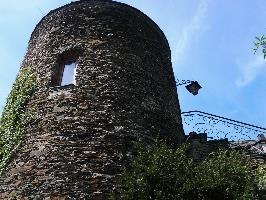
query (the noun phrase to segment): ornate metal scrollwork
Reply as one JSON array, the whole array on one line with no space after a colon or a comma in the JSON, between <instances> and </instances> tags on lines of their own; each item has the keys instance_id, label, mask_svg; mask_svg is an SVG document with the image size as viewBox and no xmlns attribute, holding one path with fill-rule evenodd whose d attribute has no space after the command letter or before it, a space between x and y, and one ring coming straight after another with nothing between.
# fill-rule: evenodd
<instances>
[{"instance_id":1,"label":"ornate metal scrollwork","mask_svg":"<svg viewBox=\"0 0 266 200\"><path fill-rule=\"evenodd\" d=\"M183 126L186 133L192 132L203 133L207 133L208 137L214 139L223 139L227 138L230 141L251 140L255 140L260 133L266 135L266 129L261 127L234 120L219 116L204 112L198 111L190 111L181 113L183 122Z\"/></svg>"},{"instance_id":2,"label":"ornate metal scrollwork","mask_svg":"<svg viewBox=\"0 0 266 200\"><path fill-rule=\"evenodd\" d=\"M190 84L192 82L189 80L180 80L178 79L175 81L176 85L177 86L178 86L186 84Z\"/></svg>"}]
</instances>

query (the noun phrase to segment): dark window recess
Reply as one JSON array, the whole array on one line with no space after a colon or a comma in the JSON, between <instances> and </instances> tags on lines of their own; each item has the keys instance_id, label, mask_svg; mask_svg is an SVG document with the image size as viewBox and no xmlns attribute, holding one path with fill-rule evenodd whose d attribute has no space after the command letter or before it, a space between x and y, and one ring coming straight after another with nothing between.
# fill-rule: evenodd
<instances>
[{"instance_id":1,"label":"dark window recess","mask_svg":"<svg viewBox=\"0 0 266 200\"><path fill-rule=\"evenodd\" d=\"M76 73L78 56L77 52L74 52L70 51L62 54L59 58L56 66L53 71L52 84L54 86L77 85L76 84Z\"/></svg>"}]
</instances>

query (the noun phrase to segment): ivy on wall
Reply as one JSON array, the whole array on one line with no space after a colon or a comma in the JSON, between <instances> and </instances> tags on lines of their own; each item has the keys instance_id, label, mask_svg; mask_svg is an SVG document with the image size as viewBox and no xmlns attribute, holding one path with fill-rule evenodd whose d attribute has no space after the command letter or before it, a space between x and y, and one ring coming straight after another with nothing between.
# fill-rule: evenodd
<instances>
[{"instance_id":1,"label":"ivy on wall","mask_svg":"<svg viewBox=\"0 0 266 200\"><path fill-rule=\"evenodd\" d=\"M22 68L14 83L10 93L7 99L7 101L2 113L0 120L0 175L12 154L17 148L21 142L26 129L27 123L31 119L31 115L30 111L26 109L26 105L30 98L32 93L36 86L36 76L30 67Z\"/></svg>"}]
</instances>

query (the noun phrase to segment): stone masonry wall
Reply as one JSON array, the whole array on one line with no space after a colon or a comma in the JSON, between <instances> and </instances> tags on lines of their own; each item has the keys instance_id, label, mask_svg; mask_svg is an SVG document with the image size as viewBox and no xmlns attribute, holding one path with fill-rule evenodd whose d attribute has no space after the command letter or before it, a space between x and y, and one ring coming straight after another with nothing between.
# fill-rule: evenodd
<instances>
[{"instance_id":1,"label":"stone masonry wall","mask_svg":"<svg viewBox=\"0 0 266 200\"><path fill-rule=\"evenodd\" d=\"M2 176L0 182L0 199L52 199L106 199L108 195L114 188L114 177L119 174L132 156L132 141L141 141L151 142L158 137L163 137L176 144L180 143L183 138L183 132L179 105L170 58L170 51L168 43L164 35L157 25L141 12L125 4L109 1L80 1L74 2L53 11L43 18L33 31L22 67L31 67L36 71L39 81L38 86L28 106L34 113L34 121L29 125L24 141ZM69 50L78 53L78 62L76 80L76 84L62 87L54 87L53 82L60 56Z\"/></svg>"}]
</instances>

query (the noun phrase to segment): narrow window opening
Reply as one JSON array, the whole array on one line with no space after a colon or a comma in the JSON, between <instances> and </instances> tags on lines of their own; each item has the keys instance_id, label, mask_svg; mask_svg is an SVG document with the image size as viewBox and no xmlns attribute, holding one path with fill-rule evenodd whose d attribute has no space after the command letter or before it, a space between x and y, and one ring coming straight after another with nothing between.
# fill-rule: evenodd
<instances>
[{"instance_id":1,"label":"narrow window opening","mask_svg":"<svg viewBox=\"0 0 266 200\"><path fill-rule=\"evenodd\" d=\"M76 85L76 72L78 64L78 58L80 53L79 51L71 50L66 52L65 52L58 57L57 63L53 70L52 81L51 79L52 86L59 86Z\"/></svg>"},{"instance_id":2,"label":"narrow window opening","mask_svg":"<svg viewBox=\"0 0 266 200\"><path fill-rule=\"evenodd\" d=\"M77 67L76 61L72 61L65 63L63 66L61 78L60 83L59 85L61 86L73 84L76 85L76 65Z\"/></svg>"}]
</instances>

